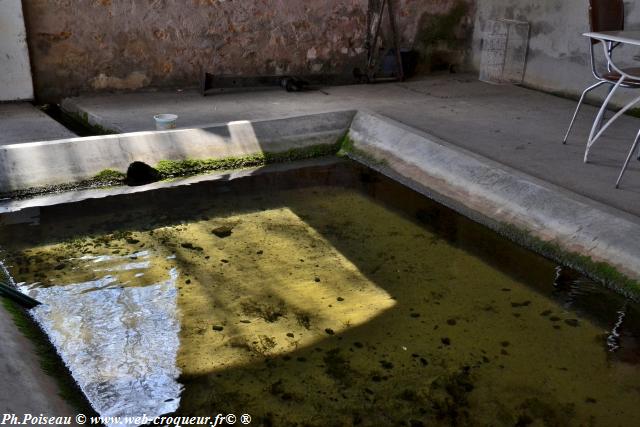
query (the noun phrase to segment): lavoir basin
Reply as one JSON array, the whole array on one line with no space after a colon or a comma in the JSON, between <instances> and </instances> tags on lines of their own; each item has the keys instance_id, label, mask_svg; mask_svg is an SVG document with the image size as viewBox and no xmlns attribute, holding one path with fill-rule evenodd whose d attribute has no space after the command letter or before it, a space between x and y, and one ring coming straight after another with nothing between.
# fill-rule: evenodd
<instances>
[{"instance_id":1,"label":"lavoir basin","mask_svg":"<svg viewBox=\"0 0 640 427\"><path fill-rule=\"evenodd\" d=\"M221 413L250 414L255 425L495 425L600 426L633 425L640 416L640 318L637 304L568 269L512 243L492 231L355 162L330 158L217 176L184 186L177 183L151 190L41 207L37 218L0 227L1 257L20 290L43 303L29 312L45 332L94 410L103 415L160 415L203 416Z\"/></svg>"}]
</instances>

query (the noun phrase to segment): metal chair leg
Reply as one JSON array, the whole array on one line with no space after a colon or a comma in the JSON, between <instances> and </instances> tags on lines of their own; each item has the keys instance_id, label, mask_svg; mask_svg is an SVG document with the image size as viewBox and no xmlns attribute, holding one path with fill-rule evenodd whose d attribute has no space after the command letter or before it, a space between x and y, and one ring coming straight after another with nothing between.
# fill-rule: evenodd
<instances>
[{"instance_id":1,"label":"metal chair leg","mask_svg":"<svg viewBox=\"0 0 640 427\"><path fill-rule=\"evenodd\" d=\"M597 131L600 131L602 128L604 122L605 122L607 114L607 110L605 110L600 120L597 125ZM615 86L613 85L611 85L608 90L607 92L607 96L614 90Z\"/></svg>"},{"instance_id":2,"label":"metal chair leg","mask_svg":"<svg viewBox=\"0 0 640 427\"><path fill-rule=\"evenodd\" d=\"M581 96L578 102L578 104L574 113L568 129L565 135L563 140L563 144L566 144L568 138L581 107L585 97L587 93L605 83L608 83L605 81L601 81L587 88L583 91Z\"/></svg>"},{"instance_id":3,"label":"metal chair leg","mask_svg":"<svg viewBox=\"0 0 640 427\"><path fill-rule=\"evenodd\" d=\"M602 119L609 103L616 90L625 81L625 76L621 76L620 78L610 91L608 95L605 99L595 119L590 132L587 143L584 156L583 162L588 164L588 156L591 147L595 142L615 120L636 102L635 100L617 113L603 126L601 124Z\"/></svg>"},{"instance_id":4,"label":"metal chair leg","mask_svg":"<svg viewBox=\"0 0 640 427\"><path fill-rule=\"evenodd\" d=\"M590 140L587 144L587 148L585 152L585 163L587 163L587 158L589 151L591 147L602 135L611 125L614 122L635 105L640 102L640 96L634 99L613 115L601 128L593 138L590 138Z\"/></svg>"},{"instance_id":5,"label":"metal chair leg","mask_svg":"<svg viewBox=\"0 0 640 427\"><path fill-rule=\"evenodd\" d=\"M638 133L636 137L629 153L625 161L622 169L618 178L616 182L615 189L619 188L619 185L621 180L630 160L634 153L638 145L638 143L640 139L640 131L638 131Z\"/></svg>"}]
</instances>

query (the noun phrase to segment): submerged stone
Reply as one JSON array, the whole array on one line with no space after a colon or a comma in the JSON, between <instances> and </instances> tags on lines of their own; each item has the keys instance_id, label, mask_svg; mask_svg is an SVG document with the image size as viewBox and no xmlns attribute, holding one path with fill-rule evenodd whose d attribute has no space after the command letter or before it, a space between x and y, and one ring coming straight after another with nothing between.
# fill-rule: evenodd
<instances>
[{"instance_id":1,"label":"submerged stone","mask_svg":"<svg viewBox=\"0 0 640 427\"><path fill-rule=\"evenodd\" d=\"M579 326L579 321L576 319L565 319L565 323L570 326L575 327Z\"/></svg>"},{"instance_id":2,"label":"submerged stone","mask_svg":"<svg viewBox=\"0 0 640 427\"><path fill-rule=\"evenodd\" d=\"M189 242L185 242L187 243L182 243L181 246L182 247L186 249L188 249L198 251L202 251L203 249L202 247L196 246Z\"/></svg>"},{"instance_id":3,"label":"submerged stone","mask_svg":"<svg viewBox=\"0 0 640 427\"><path fill-rule=\"evenodd\" d=\"M211 230L212 234L213 234L220 238L224 238L228 237L232 234L233 226L225 225L214 228L214 229Z\"/></svg>"},{"instance_id":4,"label":"submerged stone","mask_svg":"<svg viewBox=\"0 0 640 427\"><path fill-rule=\"evenodd\" d=\"M155 182L161 179L161 175L160 172L147 164L139 161L135 161L128 166L125 182L127 185L134 186L143 185Z\"/></svg>"},{"instance_id":5,"label":"submerged stone","mask_svg":"<svg viewBox=\"0 0 640 427\"><path fill-rule=\"evenodd\" d=\"M513 302L512 301L511 306L515 308L526 307L530 305L531 303L531 301L527 300L528 301L518 302Z\"/></svg>"},{"instance_id":6,"label":"submerged stone","mask_svg":"<svg viewBox=\"0 0 640 427\"><path fill-rule=\"evenodd\" d=\"M385 369L393 369L394 366L393 363L385 360L381 360L380 363L381 366Z\"/></svg>"}]
</instances>

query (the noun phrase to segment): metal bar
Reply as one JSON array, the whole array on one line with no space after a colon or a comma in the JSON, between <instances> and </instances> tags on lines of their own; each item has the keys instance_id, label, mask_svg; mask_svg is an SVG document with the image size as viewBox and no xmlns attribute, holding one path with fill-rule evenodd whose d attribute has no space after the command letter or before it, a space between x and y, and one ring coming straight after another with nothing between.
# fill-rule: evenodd
<instances>
[{"instance_id":1,"label":"metal bar","mask_svg":"<svg viewBox=\"0 0 640 427\"><path fill-rule=\"evenodd\" d=\"M0 282L0 295L4 296L9 298L15 302L26 308L32 308L42 303L22 293L13 287L2 282Z\"/></svg>"},{"instance_id":2,"label":"metal bar","mask_svg":"<svg viewBox=\"0 0 640 427\"><path fill-rule=\"evenodd\" d=\"M367 68L367 75L371 81L374 77L376 67L379 54L378 49L378 44L379 34L381 26L386 0L381 0L378 12L375 16L376 20L374 22L375 29L372 35L372 41L369 53ZM368 31L372 31L369 28Z\"/></svg>"},{"instance_id":3,"label":"metal bar","mask_svg":"<svg viewBox=\"0 0 640 427\"><path fill-rule=\"evenodd\" d=\"M403 82L404 79L404 73L401 54L400 49L400 42L396 24L395 15L393 11L393 0L389 0L387 9L389 18L392 35L393 38L396 56L396 60L398 71L398 79Z\"/></svg>"}]
</instances>

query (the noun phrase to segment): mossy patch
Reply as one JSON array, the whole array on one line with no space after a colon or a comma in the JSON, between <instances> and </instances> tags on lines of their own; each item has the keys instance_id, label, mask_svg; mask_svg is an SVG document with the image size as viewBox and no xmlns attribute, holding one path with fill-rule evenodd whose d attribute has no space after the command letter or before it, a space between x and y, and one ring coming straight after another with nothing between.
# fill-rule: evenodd
<instances>
[{"instance_id":1,"label":"mossy patch","mask_svg":"<svg viewBox=\"0 0 640 427\"><path fill-rule=\"evenodd\" d=\"M95 175L92 179L93 182L98 183L102 183L112 185L123 183L126 177L124 173L111 169L104 169L104 170Z\"/></svg>"},{"instance_id":2,"label":"mossy patch","mask_svg":"<svg viewBox=\"0 0 640 427\"><path fill-rule=\"evenodd\" d=\"M89 121L89 115L85 112L70 112L62 109L60 105L56 104L45 104L38 107L45 113L74 133L81 137L114 134L119 133L115 131Z\"/></svg>"},{"instance_id":3,"label":"mossy patch","mask_svg":"<svg viewBox=\"0 0 640 427\"><path fill-rule=\"evenodd\" d=\"M120 133L95 123L90 123L87 112L72 112L61 110L63 115L65 116L65 120L67 127L75 129L79 127L84 131L82 132L85 136L108 135Z\"/></svg>"},{"instance_id":4,"label":"mossy patch","mask_svg":"<svg viewBox=\"0 0 640 427\"><path fill-rule=\"evenodd\" d=\"M2 193L0 193L0 198L21 199L32 197L45 194L59 193L94 188L98 188L119 185L123 185L126 177L125 173L110 169L105 169L94 176L94 177L73 183L67 183L52 185L38 187L34 187Z\"/></svg>"},{"instance_id":5,"label":"mossy patch","mask_svg":"<svg viewBox=\"0 0 640 427\"><path fill-rule=\"evenodd\" d=\"M356 147L354 142L348 134L341 140L340 150L336 153L340 157L346 157L355 159L364 163L370 166L386 166L388 162L384 159L376 158L369 153Z\"/></svg>"},{"instance_id":6,"label":"mossy patch","mask_svg":"<svg viewBox=\"0 0 640 427\"><path fill-rule=\"evenodd\" d=\"M546 241L532 235L529 231L521 229L513 225L504 223L499 226L498 231L505 236L516 243L555 261L578 271L612 289L622 292L626 296L635 299L640 298L640 283L621 272L615 267L608 263L601 261L595 261L591 257L563 249L557 241Z\"/></svg>"},{"instance_id":7,"label":"mossy patch","mask_svg":"<svg viewBox=\"0 0 640 427\"><path fill-rule=\"evenodd\" d=\"M348 133L341 139L340 144L340 148L337 153L337 155L341 157L345 157L351 152L354 150L354 142L351 138Z\"/></svg>"},{"instance_id":8,"label":"mossy patch","mask_svg":"<svg viewBox=\"0 0 640 427\"><path fill-rule=\"evenodd\" d=\"M203 159L165 160L159 162L155 167L165 179L195 175L220 170L230 170L263 166L269 164L280 163L292 161L308 159L336 154L340 148L341 143L334 144L320 144L302 148L293 149L282 152L266 152L240 157L234 157Z\"/></svg>"}]
</instances>

